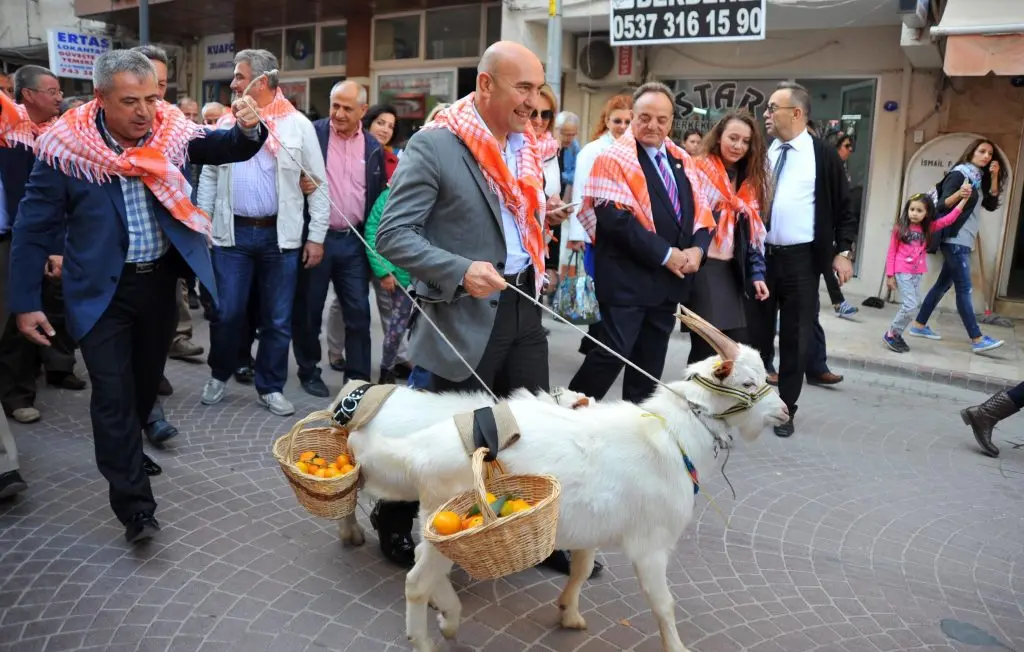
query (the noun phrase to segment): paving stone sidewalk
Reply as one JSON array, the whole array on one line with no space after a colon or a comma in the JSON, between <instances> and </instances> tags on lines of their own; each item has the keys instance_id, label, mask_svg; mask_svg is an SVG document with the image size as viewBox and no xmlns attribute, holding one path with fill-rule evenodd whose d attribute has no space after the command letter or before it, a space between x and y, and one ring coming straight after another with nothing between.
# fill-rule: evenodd
<instances>
[{"instance_id":1,"label":"paving stone sidewalk","mask_svg":"<svg viewBox=\"0 0 1024 652\"><path fill-rule=\"evenodd\" d=\"M998 438L1005 455L993 461L978 454L956 411L983 396L967 390L853 370L838 389L805 388L794 439L780 440L770 434L735 449L726 469L739 497L734 501L721 477L707 478L704 487L728 522L701 495L698 519L680 542L669 571L683 640L693 652L821 652L974 649L946 637L939 624L945 618L979 627L1012 649L1024 650L1024 453L1024 417L1006 423ZM405 650L403 573L381 560L373 534L363 549L342 548L330 523L304 514L270 455L270 443L291 424L256 407L253 390L230 384L228 400L212 409L198 404L208 368L174 361L168 371L177 392L165 404L183 434L154 456L165 470L154 482L163 530L150 545L129 549L107 505L105 485L94 466L86 393L44 390L40 398L44 421L14 428L30 490L16 502L0 504L0 652L75 650L188 650L239 651L342 650L361 652ZM562 632L555 628L562 578L536 569L496 582L472 582L459 570L453 575L466 615L457 643L440 648L452 652L659 651L659 635L630 565L612 550L600 554L608 570L582 592L589 632ZM552 324L552 381L565 385L579 363L574 331ZM674 339L665 376L676 376L686 362L686 337ZM286 392L302 413L321 407L290 381ZM329 370L324 379L337 392L342 378Z\"/></svg>"}]
</instances>

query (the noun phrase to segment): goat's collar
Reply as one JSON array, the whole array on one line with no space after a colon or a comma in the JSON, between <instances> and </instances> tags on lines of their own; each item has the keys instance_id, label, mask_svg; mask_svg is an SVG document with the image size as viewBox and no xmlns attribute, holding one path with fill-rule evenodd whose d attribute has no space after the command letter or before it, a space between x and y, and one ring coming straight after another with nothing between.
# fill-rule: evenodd
<instances>
[{"instance_id":1,"label":"goat's collar","mask_svg":"<svg viewBox=\"0 0 1024 652\"><path fill-rule=\"evenodd\" d=\"M691 406L694 411L708 418L719 420L732 415L741 413L750 409L772 391L771 386L764 384L753 392L748 392L738 389L724 386L696 373L690 380L713 393L731 397L737 400L734 405L719 413L713 413L707 412L696 406Z\"/></svg>"}]
</instances>

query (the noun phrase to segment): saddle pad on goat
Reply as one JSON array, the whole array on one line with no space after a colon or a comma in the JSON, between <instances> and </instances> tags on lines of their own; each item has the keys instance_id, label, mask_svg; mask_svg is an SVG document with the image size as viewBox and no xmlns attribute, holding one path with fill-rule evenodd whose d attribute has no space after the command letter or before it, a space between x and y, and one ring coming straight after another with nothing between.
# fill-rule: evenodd
<instances>
[{"instance_id":1,"label":"saddle pad on goat","mask_svg":"<svg viewBox=\"0 0 1024 652\"><path fill-rule=\"evenodd\" d=\"M383 404L396 389L396 385L377 385L361 380L354 380L345 384L329 408L335 415L334 420L348 430L353 431L365 426L377 413Z\"/></svg>"},{"instance_id":2,"label":"saddle pad on goat","mask_svg":"<svg viewBox=\"0 0 1024 652\"><path fill-rule=\"evenodd\" d=\"M507 403L500 403L496 405L478 409L473 412L455 415L454 420L468 456L472 456L476 449L483 447L489 450L484 460L491 463L496 459L498 452L514 444L520 437L518 425Z\"/></svg>"}]
</instances>

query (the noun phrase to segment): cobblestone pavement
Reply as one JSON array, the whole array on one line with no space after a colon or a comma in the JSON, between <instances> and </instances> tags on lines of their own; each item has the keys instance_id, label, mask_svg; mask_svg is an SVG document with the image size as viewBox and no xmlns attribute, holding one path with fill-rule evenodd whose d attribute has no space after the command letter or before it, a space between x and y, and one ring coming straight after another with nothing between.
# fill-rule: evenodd
<instances>
[{"instance_id":1,"label":"cobblestone pavement","mask_svg":"<svg viewBox=\"0 0 1024 652\"><path fill-rule=\"evenodd\" d=\"M1011 648L1024 649L1024 450L1012 450L1011 441L1022 442L1020 418L1001 430L1002 460L979 456L956 411L981 396L964 390L856 372L837 390L806 388L794 438L782 441L769 434L734 451L727 470L739 497L734 501L719 476L704 485L730 523L699 496L700 517L680 543L669 570L683 640L695 652L750 650L757 652L936 650L966 650L939 629L943 618L974 625ZM165 450L152 452L165 471L154 483L163 530L150 545L129 549L107 505L106 488L92 461L87 395L44 390L39 401L45 420L30 427L14 426L30 491L14 502L0 505L0 651L121 650L346 650L357 652L405 650L403 573L381 560L373 535L362 549L343 548L330 523L304 514L270 455L270 444L290 423L256 407L252 390L231 385L225 403L210 409L198 404L206 367L173 361L168 369L177 393L165 402L182 435ZM559 632L555 602L563 579L535 569L497 582L472 582L458 569L454 575L466 616L457 641L442 650L541 651L661 650L656 628L632 570L621 554L602 552L607 572L584 588L582 607L590 627L588 632ZM553 326L552 380L565 385L577 365L576 336L564 327ZM291 381L286 391L304 412L319 407ZM683 336L673 347L668 369L681 368L688 344ZM337 391L342 379L328 370L327 381Z\"/></svg>"}]
</instances>

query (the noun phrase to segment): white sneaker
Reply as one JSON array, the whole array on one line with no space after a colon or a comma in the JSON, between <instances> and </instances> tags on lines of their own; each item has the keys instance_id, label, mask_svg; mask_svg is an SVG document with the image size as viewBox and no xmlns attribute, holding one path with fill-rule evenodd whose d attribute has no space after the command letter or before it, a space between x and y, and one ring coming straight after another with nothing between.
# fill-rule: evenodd
<instances>
[{"instance_id":1,"label":"white sneaker","mask_svg":"<svg viewBox=\"0 0 1024 652\"><path fill-rule=\"evenodd\" d=\"M259 404L268 408L270 412L278 416L292 416L295 412L295 408L293 404L284 397L282 393L278 392L274 392L264 395L259 395L258 400Z\"/></svg>"},{"instance_id":2,"label":"white sneaker","mask_svg":"<svg viewBox=\"0 0 1024 652\"><path fill-rule=\"evenodd\" d=\"M211 377L207 382L201 396L201 403L205 405L214 405L222 401L226 392L226 383Z\"/></svg>"}]
</instances>

